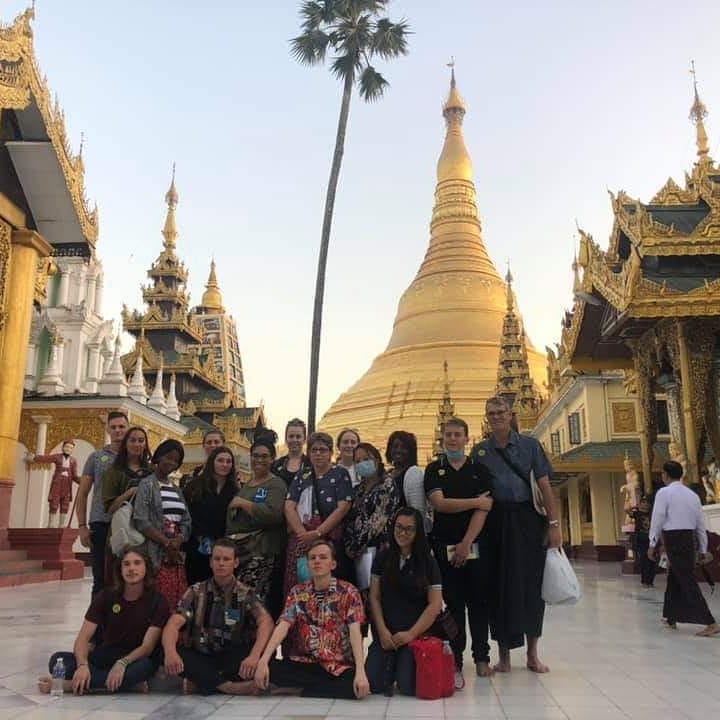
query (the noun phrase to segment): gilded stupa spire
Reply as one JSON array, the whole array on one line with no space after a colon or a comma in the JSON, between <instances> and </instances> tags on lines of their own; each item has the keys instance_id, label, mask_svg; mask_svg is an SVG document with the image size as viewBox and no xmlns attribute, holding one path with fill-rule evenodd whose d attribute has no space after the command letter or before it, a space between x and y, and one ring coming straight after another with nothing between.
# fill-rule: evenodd
<instances>
[{"instance_id":1,"label":"gilded stupa spire","mask_svg":"<svg viewBox=\"0 0 720 720\"><path fill-rule=\"evenodd\" d=\"M216 267L214 259L211 262L210 271L205 291L202 297L201 306L207 310L213 310L219 312L223 312L222 296L217 279L216 272Z\"/></svg>"},{"instance_id":2,"label":"gilded stupa spire","mask_svg":"<svg viewBox=\"0 0 720 720\"><path fill-rule=\"evenodd\" d=\"M175 172L176 170L175 163L173 163L171 184L165 196L165 201L168 207L166 218L162 234L164 238L164 247L168 250L174 250L176 247L176 243L178 235L175 216L175 210L179 201L179 195L175 183Z\"/></svg>"},{"instance_id":3,"label":"gilded stupa spire","mask_svg":"<svg viewBox=\"0 0 720 720\"><path fill-rule=\"evenodd\" d=\"M450 390L450 384L448 370L448 362L444 359L443 366L443 396L438 408L435 432L435 437L434 456L436 457L444 452L444 444L443 446L445 424L447 420L455 415L455 406L452 400Z\"/></svg>"},{"instance_id":4,"label":"gilded stupa spire","mask_svg":"<svg viewBox=\"0 0 720 720\"><path fill-rule=\"evenodd\" d=\"M699 162L706 162L709 158L709 150L707 133L704 124L704 120L708 113L706 106L701 100L699 96L694 60L691 63L691 73L693 77L694 95L694 101L690 111L690 118L696 127L696 136L697 154L699 158Z\"/></svg>"}]
</instances>

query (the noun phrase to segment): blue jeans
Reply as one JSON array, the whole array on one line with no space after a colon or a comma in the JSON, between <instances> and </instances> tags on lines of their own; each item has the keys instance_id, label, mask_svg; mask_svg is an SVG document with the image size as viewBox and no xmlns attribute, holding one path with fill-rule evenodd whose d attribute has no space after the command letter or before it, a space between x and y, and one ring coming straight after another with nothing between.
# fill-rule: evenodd
<instances>
[{"instance_id":1,"label":"blue jeans","mask_svg":"<svg viewBox=\"0 0 720 720\"><path fill-rule=\"evenodd\" d=\"M123 681L118 691L130 691L139 683L149 680L156 671L157 666L151 659L146 657L132 662L126 667ZM107 677L112 667L104 658L100 661L101 667L96 664L95 650L88 655L89 668L91 676L90 689L104 689ZM56 661L62 658L65 668L65 676L67 680L71 680L77 668L75 656L73 652L56 652L49 659L49 670L52 675ZM123 656L123 653L118 653L118 659Z\"/></svg>"},{"instance_id":2,"label":"blue jeans","mask_svg":"<svg viewBox=\"0 0 720 720\"><path fill-rule=\"evenodd\" d=\"M396 681L401 694L415 697L416 683L416 666L412 650L407 646L403 646L397 651L385 651L378 640L374 640L369 648L365 668L372 693L382 694L392 682Z\"/></svg>"}]
</instances>

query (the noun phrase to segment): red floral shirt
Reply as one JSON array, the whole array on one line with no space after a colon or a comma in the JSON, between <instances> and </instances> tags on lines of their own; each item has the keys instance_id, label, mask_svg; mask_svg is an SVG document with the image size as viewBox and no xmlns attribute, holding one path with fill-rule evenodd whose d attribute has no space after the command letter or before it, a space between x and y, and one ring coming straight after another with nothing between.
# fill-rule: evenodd
<instances>
[{"instance_id":1,"label":"red floral shirt","mask_svg":"<svg viewBox=\"0 0 720 720\"><path fill-rule=\"evenodd\" d=\"M330 585L325 592L315 590L312 581L296 585L290 590L283 613L279 619L293 625L298 639L297 647L302 654L290 655L290 659L297 662L318 663L330 674L339 676L346 670L354 668L354 661L350 641L349 626L353 623L364 623L365 619L363 604L358 590L350 583L332 578Z\"/></svg>"}]
</instances>

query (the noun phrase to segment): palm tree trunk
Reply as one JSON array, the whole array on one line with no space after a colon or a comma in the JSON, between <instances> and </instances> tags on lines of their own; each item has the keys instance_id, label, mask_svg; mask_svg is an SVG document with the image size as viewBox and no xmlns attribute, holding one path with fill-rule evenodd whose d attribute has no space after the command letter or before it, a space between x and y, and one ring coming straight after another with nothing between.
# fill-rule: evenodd
<instances>
[{"instance_id":1,"label":"palm tree trunk","mask_svg":"<svg viewBox=\"0 0 720 720\"><path fill-rule=\"evenodd\" d=\"M353 74L349 73L345 79L340 114L338 123L334 153L326 196L317 273L312 328L310 368L310 376L307 425L309 434L315 431L320 351L325 280L328 250L337 188L342 162L352 89L354 80Z\"/></svg>"}]
</instances>

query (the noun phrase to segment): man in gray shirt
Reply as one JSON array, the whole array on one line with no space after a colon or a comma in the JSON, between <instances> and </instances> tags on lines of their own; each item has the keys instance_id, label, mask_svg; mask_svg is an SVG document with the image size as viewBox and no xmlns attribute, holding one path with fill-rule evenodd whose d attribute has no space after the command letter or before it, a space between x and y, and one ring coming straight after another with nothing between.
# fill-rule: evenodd
<instances>
[{"instance_id":1,"label":"man in gray shirt","mask_svg":"<svg viewBox=\"0 0 720 720\"><path fill-rule=\"evenodd\" d=\"M109 517L104 510L102 500L102 483L105 472L113 463L121 442L129 427L129 423L126 413L119 411L113 411L108 414L107 427L111 442L104 447L91 453L85 464L80 482L77 499L77 516L80 540L83 546L90 549L92 558L93 585L92 596L96 595L105 585L105 552L109 527ZM92 487L93 495L88 528L87 507L87 500Z\"/></svg>"},{"instance_id":2,"label":"man in gray shirt","mask_svg":"<svg viewBox=\"0 0 720 720\"><path fill-rule=\"evenodd\" d=\"M471 457L475 463L484 465L492 472L494 505L488 516L484 531L494 560L491 576L491 595L490 624L491 636L498 642L500 659L494 669L499 672L510 672L510 649L522 646L527 637L527 668L535 672L544 673L550 669L538 657L538 642L542 631L544 608L541 592L547 543L549 547L560 547L562 540L549 478L552 470L543 450L537 440L512 430L512 411L506 399L497 395L487 401L486 410L491 436L472 448ZM545 515L540 513L534 507L531 483L531 471L541 492Z\"/></svg>"}]
</instances>

